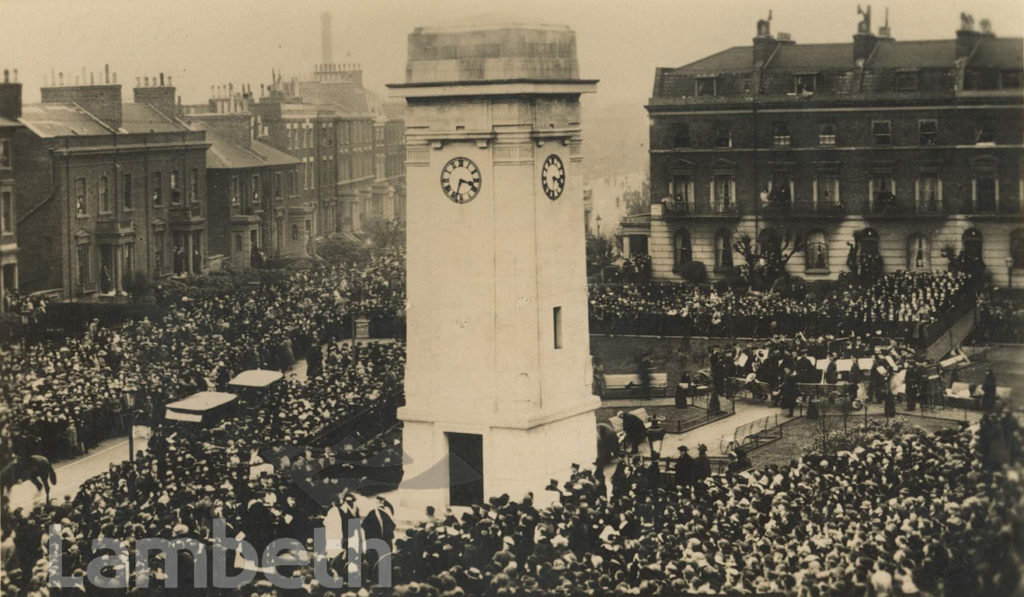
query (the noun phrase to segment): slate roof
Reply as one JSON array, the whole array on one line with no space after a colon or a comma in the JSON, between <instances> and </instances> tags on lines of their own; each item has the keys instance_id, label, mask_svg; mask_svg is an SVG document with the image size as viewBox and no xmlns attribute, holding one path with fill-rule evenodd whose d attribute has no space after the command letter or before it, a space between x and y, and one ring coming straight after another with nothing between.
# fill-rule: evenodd
<instances>
[{"instance_id":1,"label":"slate roof","mask_svg":"<svg viewBox=\"0 0 1024 597\"><path fill-rule=\"evenodd\" d=\"M206 153L207 169L224 169L247 168L298 164L299 160L289 155L259 141L253 140L249 148L243 147L201 122L194 122L191 127L196 130L202 130L206 132L206 141L212 145Z\"/></svg>"},{"instance_id":2,"label":"slate roof","mask_svg":"<svg viewBox=\"0 0 1024 597\"><path fill-rule=\"evenodd\" d=\"M996 67L1002 69L1021 69L1024 64L1024 41L1020 38L989 38L982 41L975 50L969 65L979 65Z\"/></svg>"},{"instance_id":3,"label":"slate roof","mask_svg":"<svg viewBox=\"0 0 1024 597\"><path fill-rule=\"evenodd\" d=\"M956 39L938 40L881 40L867 63L866 68L896 68L901 69L936 68L953 68L956 54ZM768 64L766 69L788 72L803 70L814 71L844 70L853 68L853 43L827 44L784 44L778 47ZM666 75L706 74L748 71L752 68L753 51L751 46L736 46L719 52L677 68L667 68L661 71ZM1024 41L1020 38L981 38L967 66L1009 69L1021 68L1024 63Z\"/></svg>"},{"instance_id":4,"label":"slate roof","mask_svg":"<svg viewBox=\"0 0 1024 597\"><path fill-rule=\"evenodd\" d=\"M922 40L920 41L883 41L877 45L868 63L868 67L906 69L933 68L953 68L956 55L956 40ZM849 54L852 56L852 46Z\"/></svg>"},{"instance_id":5,"label":"slate roof","mask_svg":"<svg viewBox=\"0 0 1024 597\"><path fill-rule=\"evenodd\" d=\"M852 64L853 49L851 43L833 43L831 44L785 44L778 47L767 66L767 70L777 70L785 72L805 70L837 70L849 68ZM752 53L752 48L745 48L748 52L748 68L749 70Z\"/></svg>"},{"instance_id":6,"label":"slate roof","mask_svg":"<svg viewBox=\"0 0 1024 597\"><path fill-rule=\"evenodd\" d=\"M103 135L111 134L115 132L76 104L53 103L23 105L21 121L24 125L40 137L45 138L68 136Z\"/></svg>"},{"instance_id":7,"label":"slate roof","mask_svg":"<svg viewBox=\"0 0 1024 597\"><path fill-rule=\"evenodd\" d=\"M147 104L125 103L122 107L122 123L121 130L126 133L173 132L183 132L189 130L185 126L165 116L155 109Z\"/></svg>"},{"instance_id":8,"label":"slate roof","mask_svg":"<svg viewBox=\"0 0 1024 597\"><path fill-rule=\"evenodd\" d=\"M750 71L752 64L752 48L736 46L722 51L678 68L665 70L672 73L681 74L694 74L745 71Z\"/></svg>"}]
</instances>

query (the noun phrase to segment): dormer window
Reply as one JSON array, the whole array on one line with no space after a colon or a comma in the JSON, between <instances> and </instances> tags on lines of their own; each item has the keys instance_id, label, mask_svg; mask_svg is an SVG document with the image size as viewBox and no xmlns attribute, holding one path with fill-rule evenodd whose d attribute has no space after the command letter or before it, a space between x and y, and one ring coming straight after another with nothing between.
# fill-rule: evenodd
<instances>
[{"instance_id":1,"label":"dormer window","mask_svg":"<svg viewBox=\"0 0 1024 597\"><path fill-rule=\"evenodd\" d=\"M917 91L919 83L918 80L918 73L915 71L903 71L897 73L897 85L899 91Z\"/></svg>"},{"instance_id":2,"label":"dormer window","mask_svg":"<svg viewBox=\"0 0 1024 597\"><path fill-rule=\"evenodd\" d=\"M797 94L810 93L814 93L816 89L816 74L811 73L809 74L798 74L794 76L794 89Z\"/></svg>"},{"instance_id":3,"label":"dormer window","mask_svg":"<svg viewBox=\"0 0 1024 597\"><path fill-rule=\"evenodd\" d=\"M716 96L716 77L698 77L696 80L696 96L700 97L705 96Z\"/></svg>"}]
</instances>

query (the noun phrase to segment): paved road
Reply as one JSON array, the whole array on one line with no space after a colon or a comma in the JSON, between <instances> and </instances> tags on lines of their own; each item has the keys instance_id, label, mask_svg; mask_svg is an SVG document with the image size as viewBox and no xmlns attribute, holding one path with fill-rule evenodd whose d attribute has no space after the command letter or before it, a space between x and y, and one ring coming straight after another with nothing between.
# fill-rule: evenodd
<instances>
[{"instance_id":1,"label":"paved road","mask_svg":"<svg viewBox=\"0 0 1024 597\"><path fill-rule=\"evenodd\" d=\"M92 477L107 471L111 465L127 460L129 454L127 437L104 441L87 454L75 459L63 462L55 466L57 482L51 489L51 501L62 501L65 496L74 496L85 481ZM27 510L45 500L45 493L27 481L13 487L10 494L10 508L22 507ZM145 450L149 435L149 428L137 425L134 429L134 450Z\"/></svg>"}]
</instances>

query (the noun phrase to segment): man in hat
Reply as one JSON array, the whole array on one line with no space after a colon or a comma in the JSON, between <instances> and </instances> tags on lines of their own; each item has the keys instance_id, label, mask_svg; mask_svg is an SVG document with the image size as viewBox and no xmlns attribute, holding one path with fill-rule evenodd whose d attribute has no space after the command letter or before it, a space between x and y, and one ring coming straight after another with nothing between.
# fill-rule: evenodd
<instances>
[{"instance_id":1,"label":"man in hat","mask_svg":"<svg viewBox=\"0 0 1024 597\"><path fill-rule=\"evenodd\" d=\"M798 387L796 374L787 367L784 371L784 377L781 388L781 407L788 410L788 416L793 417L799 391Z\"/></svg>"},{"instance_id":2,"label":"man in hat","mask_svg":"<svg viewBox=\"0 0 1024 597\"><path fill-rule=\"evenodd\" d=\"M698 483L711 476L711 466L709 458L707 454L708 449L705 444L698 444L698 456L695 461L694 476L694 481Z\"/></svg>"},{"instance_id":3,"label":"man in hat","mask_svg":"<svg viewBox=\"0 0 1024 597\"><path fill-rule=\"evenodd\" d=\"M675 485L682 488L692 486L696 478L696 467L694 459L688 453L688 448L684 445L680 445L677 449L679 453L675 463L674 476Z\"/></svg>"},{"instance_id":4,"label":"man in hat","mask_svg":"<svg viewBox=\"0 0 1024 597\"><path fill-rule=\"evenodd\" d=\"M619 415L622 420L625 439L631 446L631 453L634 454L638 453L639 447L642 443L646 441L646 428L644 423L638 416L620 410Z\"/></svg>"}]
</instances>

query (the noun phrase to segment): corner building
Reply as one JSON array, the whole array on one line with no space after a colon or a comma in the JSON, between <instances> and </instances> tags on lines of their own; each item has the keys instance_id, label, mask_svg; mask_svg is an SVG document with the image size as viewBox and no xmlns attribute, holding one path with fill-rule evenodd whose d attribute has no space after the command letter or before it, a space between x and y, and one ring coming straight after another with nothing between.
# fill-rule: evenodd
<instances>
[{"instance_id":1,"label":"corner building","mask_svg":"<svg viewBox=\"0 0 1024 597\"><path fill-rule=\"evenodd\" d=\"M19 121L24 126L14 134L13 165L19 182L15 190L20 258L20 285L24 292L48 291L64 299L107 300L127 293L134 278L155 281L165 277L199 274L207 271L206 151L209 146L202 131L193 131L175 117L175 89L169 82L135 87L133 103L122 103L121 86L108 78L99 84L50 86L41 88L42 103L24 106Z\"/></svg>"},{"instance_id":2,"label":"corner building","mask_svg":"<svg viewBox=\"0 0 1024 597\"><path fill-rule=\"evenodd\" d=\"M680 280L679 269L691 260L703 262L712 280L743 260L731 247L742 234L764 243L777 242L787 231L803 237L807 248L790 259L788 272L812 279L834 279L844 270L850 242L882 255L885 271L945 269L944 247L980 254L997 284L1006 285L1012 269L1014 285L1024 287L1024 235L1022 164L1022 39L997 37L984 20L977 29L966 14L954 40L895 41L887 25L873 33L869 9L851 43L798 44L786 34L771 35L770 21L760 21L751 46L729 48L679 68L658 68L649 104L651 208L649 229L627 231L636 245L647 235L656 280Z\"/></svg>"}]
</instances>

